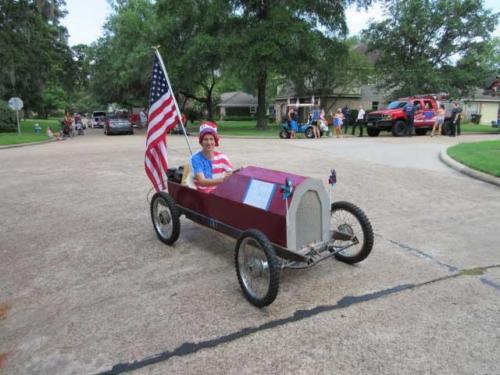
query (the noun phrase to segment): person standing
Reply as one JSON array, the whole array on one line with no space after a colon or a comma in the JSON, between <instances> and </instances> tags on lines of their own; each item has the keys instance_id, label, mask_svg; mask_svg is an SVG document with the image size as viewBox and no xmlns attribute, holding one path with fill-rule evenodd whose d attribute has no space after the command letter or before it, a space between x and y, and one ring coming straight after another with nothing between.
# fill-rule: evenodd
<instances>
[{"instance_id":1,"label":"person standing","mask_svg":"<svg viewBox=\"0 0 500 375\"><path fill-rule=\"evenodd\" d=\"M442 131L442 125L444 124L445 112L445 107L442 103L441 105L440 103L438 111L437 109L435 120L431 134L431 137L433 137L435 133L436 129L438 129L437 134L437 135L441 135Z\"/></svg>"},{"instance_id":2,"label":"person standing","mask_svg":"<svg viewBox=\"0 0 500 375\"><path fill-rule=\"evenodd\" d=\"M345 134L347 134L348 128L350 124L350 110L347 104L341 110L343 117L343 123L345 127L345 131L344 129Z\"/></svg>"},{"instance_id":3,"label":"person standing","mask_svg":"<svg viewBox=\"0 0 500 375\"><path fill-rule=\"evenodd\" d=\"M147 123L147 117L145 111L146 110L141 110L139 114L140 120L140 124L141 128L145 127Z\"/></svg>"},{"instance_id":4,"label":"person standing","mask_svg":"<svg viewBox=\"0 0 500 375\"><path fill-rule=\"evenodd\" d=\"M407 117L407 123L405 128L404 135L405 136L411 137L413 135L414 127L414 117L416 109L415 107L411 102L407 102L405 106L404 107L404 111Z\"/></svg>"},{"instance_id":5,"label":"person standing","mask_svg":"<svg viewBox=\"0 0 500 375\"><path fill-rule=\"evenodd\" d=\"M452 122L452 136L461 136L460 118L462 110L458 102L454 102L453 104L453 108L451 112Z\"/></svg>"},{"instance_id":6,"label":"person standing","mask_svg":"<svg viewBox=\"0 0 500 375\"><path fill-rule=\"evenodd\" d=\"M336 113L334 117L334 127L336 138L342 137L342 126L344 118L343 114L342 113L341 108L339 108Z\"/></svg>"},{"instance_id":7,"label":"person standing","mask_svg":"<svg viewBox=\"0 0 500 375\"><path fill-rule=\"evenodd\" d=\"M298 130L298 121L297 123L298 118L294 108L293 107L289 109L288 118L290 129L291 134L290 138L295 138L296 133Z\"/></svg>"},{"instance_id":8,"label":"person standing","mask_svg":"<svg viewBox=\"0 0 500 375\"><path fill-rule=\"evenodd\" d=\"M320 119L320 111L319 109L315 109L311 114L310 112L310 123L312 124L313 130L314 138L319 139L321 135L320 134L320 124L321 126Z\"/></svg>"},{"instance_id":9,"label":"person standing","mask_svg":"<svg viewBox=\"0 0 500 375\"><path fill-rule=\"evenodd\" d=\"M365 112L362 106L360 106L359 109L356 121L353 125L352 134L354 137L356 128L358 125L360 130L359 133L359 137L362 137L363 135L363 128L365 120Z\"/></svg>"}]
</instances>

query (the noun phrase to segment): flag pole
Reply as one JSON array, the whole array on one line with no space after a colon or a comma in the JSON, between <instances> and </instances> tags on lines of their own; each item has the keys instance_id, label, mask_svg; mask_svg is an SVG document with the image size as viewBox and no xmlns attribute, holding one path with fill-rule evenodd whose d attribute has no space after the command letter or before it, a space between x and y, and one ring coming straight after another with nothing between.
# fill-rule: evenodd
<instances>
[{"instance_id":1,"label":"flag pole","mask_svg":"<svg viewBox=\"0 0 500 375\"><path fill-rule=\"evenodd\" d=\"M155 54L156 54L158 58L166 78L170 90L172 90L172 96L177 113L179 118L179 122L181 123L181 127L186 140L186 142L188 146L191 157L193 154L185 128L185 127L182 121L182 115L179 109L179 107L174 94L166 69L163 61L158 49L160 47L158 46L154 46L156 47L151 47L155 50Z\"/></svg>"}]
</instances>

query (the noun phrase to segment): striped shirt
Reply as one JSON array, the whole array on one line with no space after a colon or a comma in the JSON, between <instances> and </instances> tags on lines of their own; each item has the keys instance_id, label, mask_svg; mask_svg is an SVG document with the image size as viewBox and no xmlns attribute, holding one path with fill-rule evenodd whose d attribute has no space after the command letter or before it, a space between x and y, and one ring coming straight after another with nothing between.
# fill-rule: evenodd
<instances>
[{"instance_id":1,"label":"striped shirt","mask_svg":"<svg viewBox=\"0 0 500 375\"><path fill-rule=\"evenodd\" d=\"M213 160L209 160L203 155L202 150L192 156L191 163L194 176L198 175L199 173L203 173L204 179L217 179L221 178L225 176L226 172L232 172L233 167L227 156L223 154L218 152L214 152L214 156ZM195 178L195 183L197 190L202 191L208 193L214 190L218 186L201 186L197 183Z\"/></svg>"}]
</instances>

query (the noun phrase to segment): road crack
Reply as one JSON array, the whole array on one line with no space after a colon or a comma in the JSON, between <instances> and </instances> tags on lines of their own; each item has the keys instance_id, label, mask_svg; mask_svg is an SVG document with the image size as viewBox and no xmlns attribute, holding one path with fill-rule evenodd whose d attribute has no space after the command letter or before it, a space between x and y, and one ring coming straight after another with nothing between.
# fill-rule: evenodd
<instances>
[{"instance_id":1,"label":"road crack","mask_svg":"<svg viewBox=\"0 0 500 375\"><path fill-rule=\"evenodd\" d=\"M295 311L293 315L283 318L270 321L255 327L246 327L232 333L212 339L198 342L186 342L171 351L166 351L137 361L126 363L120 363L112 366L111 370L99 373L102 375L120 374L140 369L155 364L167 361L173 357L181 357L193 354L204 349L216 347L257 333L300 321L311 318L317 315L342 309L358 304L372 301L409 290L413 290L448 280L455 279L461 277L467 277L483 275L487 270L495 268L500 268L500 264L461 270L453 274L414 284L403 284L378 291L358 296L346 296L342 298L334 305L323 305L308 309Z\"/></svg>"}]
</instances>

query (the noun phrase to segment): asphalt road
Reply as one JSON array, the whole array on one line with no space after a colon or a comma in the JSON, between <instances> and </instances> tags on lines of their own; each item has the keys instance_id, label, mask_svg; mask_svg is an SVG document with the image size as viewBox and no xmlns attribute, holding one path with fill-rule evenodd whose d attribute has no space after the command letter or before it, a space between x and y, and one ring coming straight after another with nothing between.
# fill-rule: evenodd
<instances>
[{"instance_id":1,"label":"asphalt road","mask_svg":"<svg viewBox=\"0 0 500 375\"><path fill-rule=\"evenodd\" d=\"M252 306L242 297L232 261L235 241L183 219L181 235L174 247L167 247L156 238L149 215L148 192L151 186L143 171L144 135L105 137L99 130L89 130L84 137L35 146L0 150L0 374L80 374L133 372L139 374L254 374L259 373L338 374L500 374L500 188L459 174L440 163L437 156L445 146L462 141L486 139L492 136L394 138L390 137L307 140L266 140L222 139L221 148L236 165L257 165L325 179L333 166L338 176L335 199L352 201L363 209L371 220L376 235L373 253L365 261L353 267L330 259L309 270L282 272L279 296L273 304L261 310ZM170 165L183 164L189 155L182 136L171 136L169 142Z\"/></svg>"}]
</instances>

